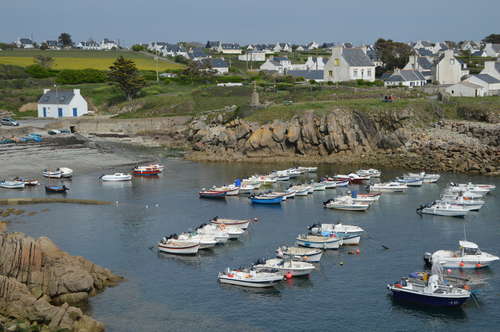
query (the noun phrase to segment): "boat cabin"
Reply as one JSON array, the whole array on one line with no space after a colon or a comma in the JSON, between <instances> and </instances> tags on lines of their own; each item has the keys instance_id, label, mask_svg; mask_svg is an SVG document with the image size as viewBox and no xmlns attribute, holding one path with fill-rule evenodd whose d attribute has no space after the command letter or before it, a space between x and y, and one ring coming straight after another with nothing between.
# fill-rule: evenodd
<instances>
[{"instance_id":1,"label":"boat cabin","mask_svg":"<svg viewBox=\"0 0 500 332\"><path fill-rule=\"evenodd\" d=\"M470 255L480 255L481 253L480 249L479 249L478 245L472 242L466 241L459 241L460 249L461 256Z\"/></svg>"}]
</instances>

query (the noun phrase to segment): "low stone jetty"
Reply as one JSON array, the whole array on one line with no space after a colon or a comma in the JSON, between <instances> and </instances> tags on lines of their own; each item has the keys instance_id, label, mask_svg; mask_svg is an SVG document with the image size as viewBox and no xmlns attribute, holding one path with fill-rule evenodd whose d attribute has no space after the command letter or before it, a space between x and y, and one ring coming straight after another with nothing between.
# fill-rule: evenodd
<instances>
[{"instance_id":1,"label":"low stone jetty","mask_svg":"<svg viewBox=\"0 0 500 332\"><path fill-rule=\"evenodd\" d=\"M91 200L86 199L64 198L5 198L0 200L0 205L26 205L33 204L56 203L81 204L94 205L108 205L113 203L107 201Z\"/></svg>"}]
</instances>

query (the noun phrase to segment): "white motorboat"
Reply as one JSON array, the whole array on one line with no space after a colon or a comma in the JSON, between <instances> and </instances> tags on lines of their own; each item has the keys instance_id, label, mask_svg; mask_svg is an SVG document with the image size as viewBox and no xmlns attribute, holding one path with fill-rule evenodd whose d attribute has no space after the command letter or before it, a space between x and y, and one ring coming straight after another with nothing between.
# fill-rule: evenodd
<instances>
[{"instance_id":1,"label":"white motorboat","mask_svg":"<svg viewBox=\"0 0 500 332\"><path fill-rule=\"evenodd\" d=\"M296 244L299 246L312 248L327 249L338 249L342 244L342 240L337 237L327 237L315 235L307 234L301 234L296 239Z\"/></svg>"},{"instance_id":2,"label":"white motorboat","mask_svg":"<svg viewBox=\"0 0 500 332\"><path fill-rule=\"evenodd\" d=\"M420 206L417 210L417 214L428 214L440 216L461 217L465 217L469 211L469 210L462 206L449 204L440 202L433 202L428 204Z\"/></svg>"},{"instance_id":3,"label":"white motorboat","mask_svg":"<svg viewBox=\"0 0 500 332\"><path fill-rule=\"evenodd\" d=\"M201 224L196 230L197 233L201 235L205 235L213 237L217 243L218 244L222 244L226 243L229 239L229 234L219 228L219 225L215 224Z\"/></svg>"},{"instance_id":4,"label":"white motorboat","mask_svg":"<svg viewBox=\"0 0 500 332\"><path fill-rule=\"evenodd\" d=\"M319 167L304 167L300 166L296 168L298 169L297 170L306 172L307 173L316 173L318 168Z\"/></svg>"},{"instance_id":5,"label":"white motorboat","mask_svg":"<svg viewBox=\"0 0 500 332\"><path fill-rule=\"evenodd\" d=\"M459 241L459 251L445 250L439 250L431 254L426 252L424 255L424 261L430 266L437 263L443 266L443 268L477 269L487 267L492 263L499 260L499 257L488 253L482 252L479 248L477 244L469 241Z\"/></svg>"},{"instance_id":6,"label":"white motorboat","mask_svg":"<svg viewBox=\"0 0 500 332\"><path fill-rule=\"evenodd\" d=\"M475 185L471 183L465 184L460 184L450 183L448 190L452 192L465 192L465 191L469 192L483 196L490 192L491 189L492 188L486 185Z\"/></svg>"},{"instance_id":7,"label":"white motorboat","mask_svg":"<svg viewBox=\"0 0 500 332\"><path fill-rule=\"evenodd\" d=\"M21 181L2 181L0 182L0 186L1 188L10 189L21 189L25 188L26 184L25 182Z\"/></svg>"},{"instance_id":8,"label":"white motorboat","mask_svg":"<svg viewBox=\"0 0 500 332\"><path fill-rule=\"evenodd\" d=\"M101 176L100 179L103 181L131 181L132 179L132 175L128 174L120 173L113 173L115 174L110 174Z\"/></svg>"},{"instance_id":9,"label":"white motorboat","mask_svg":"<svg viewBox=\"0 0 500 332\"><path fill-rule=\"evenodd\" d=\"M363 170L365 169L359 170L356 173L356 174L362 177L378 178L381 176L381 172L378 170L371 168L372 169Z\"/></svg>"},{"instance_id":10,"label":"white motorboat","mask_svg":"<svg viewBox=\"0 0 500 332\"><path fill-rule=\"evenodd\" d=\"M334 189L338 186L337 185L338 182L333 180L327 179L322 179L320 183L324 184L326 189Z\"/></svg>"},{"instance_id":11,"label":"white motorboat","mask_svg":"<svg viewBox=\"0 0 500 332\"><path fill-rule=\"evenodd\" d=\"M369 188L370 192L405 192L408 188L409 187L405 184L400 183L396 182L389 182L387 183L379 183L371 184Z\"/></svg>"},{"instance_id":12,"label":"white motorboat","mask_svg":"<svg viewBox=\"0 0 500 332\"><path fill-rule=\"evenodd\" d=\"M308 227L309 231L314 234L319 234L323 232L328 232L335 233L341 236L348 235L360 235L364 233L364 229L358 226L352 225L346 225L341 223L333 224L328 224L314 224Z\"/></svg>"},{"instance_id":13,"label":"white motorboat","mask_svg":"<svg viewBox=\"0 0 500 332\"><path fill-rule=\"evenodd\" d=\"M193 255L197 253L199 249L200 245L198 241L184 240L179 240L176 235L172 235L164 238L158 244L158 251L166 253L184 255Z\"/></svg>"},{"instance_id":14,"label":"white motorboat","mask_svg":"<svg viewBox=\"0 0 500 332\"><path fill-rule=\"evenodd\" d=\"M43 176L49 178L61 178L62 176L62 171L59 169L52 170L48 169L44 169L42 173Z\"/></svg>"},{"instance_id":15,"label":"white motorboat","mask_svg":"<svg viewBox=\"0 0 500 332\"><path fill-rule=\"evenodd\" d=\"M71 178L73 175L73 170L69 168L65 167L60 167L59 169L61 172L61 177L64 178Z\"/></svg>"},{"instance_id":16,"label":"white motorboat","mask_svg":"<svg viewBox=\"0 0 500 332\"><path fill-rule=\"evenodd\" d=\"M371 203L375 202L379 200L381 196L381 193L355 193L356 197L353 198L359 202L366 202ZM349 192L348 193L352 196L352 192L347 191Z\"/></svg>"},{"instance_id":17,"label":"white motorboat","mask_svg":"<svg viewBox=\"0 0 500 332\"><path fill-rule=\"evenodd\" d=\"M409 187L417 187L422 186L423 182L423 178L418 178L408 177L404 176L406 177L396 179L398 180L396 181L403 184L405 184Z\"/></svg>"},{"instance_id":18,"label":"white motorboat","mask_svg":"<svg viewBox=\"0 0 500 332\"><path fill-rule=\"evenodd\" d=\"M253 267L258 271L273 269L280 271L284 275L291 274L293 277L309 275L315 268L313 264L305 262L292 260L290 259L273 258L271 259L263 260L259 260L255 263Z\"/></svg>"},{"instance_id":19,"label":"white motorboat","mask_svg":"<svg viewBox=\"0 0 500 332\"><path fill-rule=\"evenodd\" d=\"M326 184L321 182L316 182L311 184L313 188L313 191L325 191L326 187Z\"/></svg>"},{"instance_id":20,"label":"white motorboat","mask_svg":"<svg viewBox=\"0 0 500 332\"><path fill-rule=\"evenodd\" d=\"M314 187L312 185L308 185L310 186L307 186L308 194L313 194L314 190Z\"/></svg>"},{"instance_id":21,"label":"white motorboat","mask_svg":"<svg viewBox=\"0 0 500 332\"><path fill-rule=\"evenodd\" d=\"M288 189L295 192L295 196L307 196L309 193L309 189L307 186L299 185L297 186L293 186Z\"/></svg>"},{"instance_id":22,"label":"white motorboat","mask_svg":"<svg viewBox=\"0 0 500 332\"><path fill-rule=\"evenodd\" d=\"M426 173L423 178L423 183L435 183L440 179L440 175L438 174L428 174Z\"/></svg>"},{"instance_id":23,"label":"white motorboat","mask_svg":"<svg viewBox=\"0 0 500 332\"><path fill-rule=\"evenodd\" d=\"M348 200L350 197L354 203L367 204L371 205L373 203L378 200L378 196L359 196L356 194L353 194L349 195L339 196L335 199L344 200Z\"/></svg>"},{"instance_id":24,"label":"white motorboat","mask_svg":"<svg viewBox=\"0 0 500 332\"><path fill-rule=\"evenodd\" d=\"M199 248L200 250L205 249L207 249L215 247L218 242L215 238L215 236L210 234L194 233L182 233L178 235L178 240L191 241L196 242L196 240L199 244Z\"/></svg>"},{"instance_id":25,"label":"white motorboat","mask_svg":"<svg viewBox=\"0 0 500 332\"><path fill-rule=\"evenodd\" d=\"M331 199L323 203L324 207L334 209L350 211L366 211L370 206L370 204L366 202L359 202L355 201L352 197L348 196L341 196L343 197L338 197L334 199Z\"/></svg>"},{"instance_id":26,"label":"white motorboat","mask_svg":"<svg viewBox=\"0 0 500 332\"><path fill-rule=\"evenodd\" d=\"M323 253L324 252L320 249L301 247L294 247L280 246L276 251L277 257L282 258L287 258L300 261L308 262L312 263L320 261Z\"/></svg>"},{"instance_id":27,"label":"white motorboat","mask_svg":"<svg viewBox=\"0 0 500 332\"><path fill-rule=\"evenodd\" d=\"M245 233L245 230L237 226L234 226L222 224L218 224L217 226L219 230L220 230L228 234L230 240L235 240Z\"/></svg>"},{"instance_id":28,"label":"white motorboat","mask_svg":"<svg viewBox=\"0 0 500 332\"><path fill-rule=\"evenodd\" d=\"M233 219L221 218L217 216L210 220L211 223L224 225L229 226L236 226L244 230L248 228L250 222L252 221L256 222L258 218L250 219Z\"/></svg>"},{"instance_id":29,"label":"white motorboat","mask_svg":"<svg viewBox=\"0 0 500 332\"><path fill-rule=\"evenodd\" d=\"M286 170L290 178L295 178L299 176L304 173L306 172L299 169L293 168Z\"/></svg>"},{"instance_id":30,"label":"white motorboat","mask_svg":"<svg viewBox=\"0 0 500 332\"><path fill-rule=\"evenodd\" d=\"M453 195L443 195L441 198L440 202L441 202L453 205L457 205L462 206L470 211L478 211L485 203L485 201L476 199L467 199L462 196L451 194Z\"/></svg>"},{"instance_id":31,"label":"white motorboat","mask_svg":"<svg viewBox=\"0 0 500 332\"><path fill-rule=\"evenodd\" d=\"M242 183L242 184L239 189L239 194L242 195L248 195L252 193L256 188L255 186L250 184Z\"/></svg>"},{"instance_id":32,"label":"white motorboat","mask_svg":"<svg viewBox=\"0 0 500 332\"><path fill-rule=\"evenodd\" d=\"M259 288L270 287L274 286L275 284L284 279L283 275L280 271L272 272L259 272L253 269L244 269L232 270L228 268L225 272L218 273L218 280L222 283L235 285L239 286Z\"/></svg>"},{"instance_id":33,"label":"white motorboat","mask_svg":"<svg viewBox=\"0 0 500 332\"><path fill-rule=\"evenodd\" d=\"M454 196L458 195L463 197L464 199L473 200L481 200L483 197L483 195L470 192L471 191L455 191L451 190L448 188L449 189L445 189L443 195L447 196L449 195Z\"/></svg>"}]
</instances>

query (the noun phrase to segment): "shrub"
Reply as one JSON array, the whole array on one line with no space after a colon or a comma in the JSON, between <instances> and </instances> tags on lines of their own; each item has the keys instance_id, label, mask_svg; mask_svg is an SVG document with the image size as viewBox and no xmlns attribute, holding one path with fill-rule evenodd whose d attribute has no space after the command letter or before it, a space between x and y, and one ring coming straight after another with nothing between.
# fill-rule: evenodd
<instances>
[{"instance_id":1,"label":"shrub","mask_svg":"<svg viewBox=\"0 0 500 332\"><path fill-rule=\"evenodd\" d=\"M233 76L235 75L229 76L229 75L227 76L220 76L216 78L217 82L220 83L237 83L244 82L245 80L243 77L239 76Z\"/></svg>"},{"instance_id":2,"label":"shrub","mask_svg":"<svg viewBox=\"0 0 500 332\"><path fill-rule=\"evenodd\" d=\"M37 64L27 66L25 70L31 77L36 78L45 78L52 77L56 76L57 72L58 71L50 70Z\"/></svg>"},{"instance_id":3,"label":"shrub","mask_svg":"<svg viewBox=\"0 0 500 332\"><path fill-rule=\"evenodd\" d=\"M12 65L6 65L0 64L0 80L11 79L29 78L29 75L25 70L23 67Z\"/></svg>"},{"instance_id":4,"label":"shrub","mask_svg":"<svg viewBox=\"0 0 500 332\"><path fill-rule=\"evenodd\" d=\"M107 81L107 77L106 72L94 69L90 69L74 70L67 69L65 70L61 70L58 74L56 78L56 82L60 84L70 84L93 83L101 83Z\"/></svg>"}]
</instances>

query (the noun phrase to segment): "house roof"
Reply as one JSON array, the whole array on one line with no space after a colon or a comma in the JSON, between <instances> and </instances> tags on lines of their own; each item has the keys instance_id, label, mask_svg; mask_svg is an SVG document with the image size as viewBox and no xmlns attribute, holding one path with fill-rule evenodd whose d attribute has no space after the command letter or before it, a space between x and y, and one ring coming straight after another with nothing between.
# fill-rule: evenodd
<instances>
[{"instance_id":1,"label":"house roof","mask_svg":"<svg viewBox=\"0 0 500 332\"><path fill-rule=\"evenodd\" d=\"M495 52L500 53L500 44L492 44L492 48Z\"/></svg>"},{"instance_id":2,"label":"house roof","mask_svg":"<svg viewBox=\"0 0 500 332\"><path fill-rule=\"evenodd\" d=\"M415 50L416 51L418 55L423 56L431 56L434 54L429 50L424 48L420 48Z\"/></svg>"},{"instance_id":3,"label":"house roof","mask_svg":"<svg viewBox=\"0 0 500 332\"><path fill-rule=\"evenodd\" d=\"M60 46L60 43L58 41L54 40L46 40L45 43L49 46Z\"/></svg>"},{"instance_id":4,"label":"house roof","mask_svg":"<svg viewBox=\"0 0 500 332\"><path fill-rule=\"evenodd\" d=\"M43 95L42 95L38 102L40 104L59 104L66 105L70 103L74 96L74 94L72 90L50 90Z\"/></svg>"},{"instance_id":5,"label":"house roof","mask_svg":"<svg viewBox=\"0 0 500 332\"><path fill-rule=\"evenodd\" d=\"M481 56L485 53L484 52L483 50L479 50L477 51L476 51L472 53L471 52L471 56Z\"/></svg>"},{"instance_id":6,"label":"house roof","mask_svg":"<svg viewBox=\"0 0 500 332\"><path fill-rule=\"evenodd\" d=\"M225 60L218 58L214 58L210 59L211 68L225 68L229 67L227 62Z\"/></svg>"},{"instance_id":7,"label":"house roof","mask_svg":"<svg viewBox=\"0 0 500 332\"><path fill-rule=\"evenodd\" d=\"M27 38L22 38L19 40L21 44L33 44L33 41L31 39Z\"/></svg>"},{"instance_id":8,"label":"house roof","mask_svg":"<svg viewBox=\"0 0 500 332\"><path fill-rule=\"evenodd\" d=\"M288 57L275 57L274 56L273 61L279 62L284 61L289 61Z\"/></svg>"},{"instance_id":9,"label":"house roof","mask_svg":"<svg viewBox=\"0 0 500 332\"><path fill-rule=\"evenodd\" d=\"M394 82L415 81L425 81L423 74L418 71L410 70L401 70L395 72L386 79L385 80L385 81Z\"/></svg>"},{"instance_id":10,"label":"house roof","mask_svg":"<svg viewBox=\"0 0 500 332\"><path fill-rule=\"evenodd\" d=\"M347 63L351 66L374 66L374 65L368 57L361 49L357 48L344 48L342 52L342 54Z\"/></svg>"},{"instance_id":11,"label":"house roof","mask_svg":"<svg viewBox=\"0 0 500 332\"><path fill-rule=\"evenodd\" d=\"M324 76L324 74L323 70L291 70L286 72L288 73L286 74L296 77L303 77L304 79L311 80L323 80Z\"/></svg>"},{"instance_id":12,"label":"house roof","mask_svg":"<svg viewBox=\"0 0 500 332\"><path fill-rule=\"evenodd\" d=\"M190 53L190 57L194 58L203 57L207 57L207 53L203 50L205 49L198 48L194 48Z\"/></svg>"},{"instance_id":13,"label":"house roof","mask_svg":"<svg viewBox=\"0 0 500 332\"><path fill-rule=\"evenodd\" d=\"M491 84L500 83L500 80L499 80L492 76L488 74L475 74L477 75L472 75L472 77L475 77L482 81L487 82L485 83Z\"/></svg>"},{"instance_id":14,"label":"house roof","mask_svg":"<svg viewBox=\"0 0 500 332\"><path fill-rule=\"evenodd\" d=\"M377 51L373 49L368 49L366 55L367 53L367 55L370 59L370 60L374 61L378 61L379 59L379 57Z\"/></svg>"},{"instance_id":15,"label":"house roof","mask_svg":"<svg viewBox=\"0 0 500 332\"><path fill-rule=\"evenodd\" d=\"M495 62L495 67L496 71L500 73L500 61L496 61L498 62Z\"/></svg>"},{"instance_id":16,"label":"house roof","mask_svg":"<svg viewBox=\"0 0 500 332\"><path fill-rule=\"evenodd\" d=\"M428 47L434 46L433 45L431 42L427 41L420 41L423 46Z\"/></svg>"},{"instance_id":17,"label":"house roof","mask_svg":"<svg viewBox=\"0 0 500 332\"><path fill-rule=\"evenodd\" d=\"M481 86L467 81L463 81L461 82L460 82L456 84L455 84L451 86L461 85L475 89L479 89L484 88Z\"/></svg>"},{"instance_id":18,"label":"house roof","mask_svg":"<svg viewBox=\"0 0 500 332\"><path fill-rule=\"evenodd\" d=\"M218 46L220 43L220 41L207 41L206 48L218 47Z\"/></svg>"},{"instance_id":19,"label":"house roof","mask_svg":"<svg viewBox=\"0 0 500 332\"><path fill-rule=\"evenodd\" d=\"M420 67L426 70L431 70L432 68L432 63L425 57L418 57L417 59L417 63L418 63Z\"/></svg>"},{"instance_id":20,"label":"house roof","mask_svg":"<svg viewBox=\"0 0 500 332\"><path fill-rule=\"evenodd\" d=\"M222 49L240 49L240 45L237 43L222 43L221 45Z\"/></svg>"}]
</instances>

